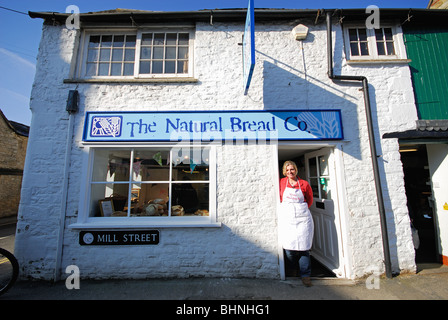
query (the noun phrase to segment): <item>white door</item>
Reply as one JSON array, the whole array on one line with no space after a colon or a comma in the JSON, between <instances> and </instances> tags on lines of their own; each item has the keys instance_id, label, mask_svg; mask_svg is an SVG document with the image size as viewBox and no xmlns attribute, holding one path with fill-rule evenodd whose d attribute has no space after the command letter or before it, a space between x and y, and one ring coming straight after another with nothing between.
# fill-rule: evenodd
<instances>
[{"instance_id":1,"label":"white door","mask_svg":"<svg viewBox=\"0 0 448 320\"><path fill-rule=\"evenodd\" d=\"M344 275L341 242L341 230L339 220L339 215L336 185L336 174L334 156L332 148L325 148L305 155L305 163L307 175L307 180L310 184L313 190L314 199L313 204L310 208L313 217L314 225L314 234L313 245L311 251L311 255L333 272L340 277Z\"/></svg>"}]
</instances>

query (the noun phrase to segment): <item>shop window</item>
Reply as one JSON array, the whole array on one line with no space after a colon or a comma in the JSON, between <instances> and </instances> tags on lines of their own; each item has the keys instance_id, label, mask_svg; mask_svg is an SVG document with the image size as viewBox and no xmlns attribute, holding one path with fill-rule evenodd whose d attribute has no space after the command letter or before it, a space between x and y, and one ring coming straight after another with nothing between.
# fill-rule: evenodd
<instances>
[{"instance_id":1,"label":"shop window","mask_svg":"<svg viewBox=\"0 0 448 320\"><path fill-rule=\"evenodd\" d=\"M363 27L350 26L344 29L346 42L348 60L379 60L377 61L387 60L405 59L404 46L401 34L393 27L382 27L378 29L370 29Z\"/></svg>"},{"instance_id":2,"label":"shop window","mask_svg":"<svg viewBox=\"0 0 448 320\"><path fill-rule=\"evenodd\" d=\"M191 76L191 56L193 32L188 30L184 30L164 32L156 31L141 31L130 33L93 33L85 32L84 53L79 63L78 78L93 79L124 78L173 77Z\"/></svg>"},{"instance_id":3,"label":"shop window","mask_svg":"<svg viewBox=\"0 0 448 320\"><path fill-rule=\"evenodd\" d=\"M92 163L89 183L88 218L100 218L105 220L124 217L131 219L145 218L146 223L155 220L160 224L175 219L179 221L192 219L199 222L214 222L214 195L210 188L213 166L210 165L212 155L210 147L197 147L184 146L180 147L113 148L92 148Z\"/></svg>"}]
</instances>

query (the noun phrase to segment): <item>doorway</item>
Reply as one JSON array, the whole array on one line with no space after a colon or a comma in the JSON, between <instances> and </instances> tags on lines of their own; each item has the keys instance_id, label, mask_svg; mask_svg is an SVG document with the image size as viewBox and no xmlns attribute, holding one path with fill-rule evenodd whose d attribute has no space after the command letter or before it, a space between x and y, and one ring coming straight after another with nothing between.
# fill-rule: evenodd
<instances>
[{"instance_id":1,"label":"doorway","mask_svg":"<svg viewBox=\"0 0 448 320\"><path fill-rule=\"evenodd\" d=\"M292 160L297 164L299 177L309 182L313 190L313 204L310 208L314 223L314 232L313 245L311 249L312 277L345 277L345 269L343 261L341 243L341 230L339 220L339 207L337 201L335 163L334 158L334 148L326 146L300 145L292 146L278 146L278 157L279 177L283 178L282 167L285 160ZM291 277L296 276L296 271L284 259L285 277Z\"/></svg>"},{"instance_id":2,"label":"doorway","mask_svg":"<svg viewBox=\"0 0 448 320\"><path fill-rule=\"evenodd\" d=\"M403 166L405 186L408 210L412 225L418 232L418 243L415 249L415 259L418 271L424 269L427 264L440 263L437 248L435 224L433 210L433 200L430 179L430 175L426 145L422 144L408 145L400 145L400 153Z\"/></svg>"}]
</instances>

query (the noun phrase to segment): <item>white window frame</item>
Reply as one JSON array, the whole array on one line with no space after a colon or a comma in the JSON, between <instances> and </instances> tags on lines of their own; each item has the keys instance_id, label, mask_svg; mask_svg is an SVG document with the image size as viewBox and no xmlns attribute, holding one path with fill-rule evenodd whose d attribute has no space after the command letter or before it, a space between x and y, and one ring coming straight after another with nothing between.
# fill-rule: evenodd
<instances>
[{"instance_id":1,"label":"white window frame","mask_svg":"<svg viewBox=\"0 0 448 320\"><path fill-rule=\"evenodd\" d=\"M83 32L81 39L80 52L76 67L75 78L85 80L127 80L150 79L183 78L192 78L194 73L193 67L194 65L194 39L195 31L193 27L165 27L163 28L145 28L137 30L137 29L85 29ZM150 74L139 74L140 66L140 59L141 39L144 33L189 33L188 54L188 73L172 73ZM134 71L133 75L127 76L86 76L87 59L90 37L97 35L136 35L136 41L134 67Z\"/></svg>"},{"instance_id":2,"label":"white window frame","mask_svg":"<svg viewBox=\"0 0 448 320\"><path fill-rule=\"evenodd\" d=\"M94 162L94 156L95 150L101 149L126 148L126 149L141 148L167 148L182 147L174 144L146 145L147 144L127 145L94 144L84 146L84 154L82 175L83 179L81 185L78 215L77 222L68 227L72 229L142 229L172 227L221 227L221 223L217 222L216 203L216 184L217 180L216 175L216 145L184 145L185 148L192 147L209 147L209 216L182 216L160 217L89 217L89 211L92 181L91 181Z\"/></svg>"},{"instance_id":3,"label":"white window frame","mask_svg":"<svg viewBox=\"0 0 448 320\"><path fill-rule=\"evenodd\" d=\"M404 44L402 31L400 26L391 24L380 25L381 28L391 28L392 30L395 53L394 55L379 55L378 53L376 40L375 33L375 29L367 29L365 23L362 24L345 24L343 28L344 42L347 60L350 62L398 62L400 61L407 62L406 52ZM361 29L365 29L367 33L367 42L369 51L369 55L360 56L355 56L351 54L351 50L349 33L349 29L353 29L354 28Z\"/></svg>"}]
</instances>

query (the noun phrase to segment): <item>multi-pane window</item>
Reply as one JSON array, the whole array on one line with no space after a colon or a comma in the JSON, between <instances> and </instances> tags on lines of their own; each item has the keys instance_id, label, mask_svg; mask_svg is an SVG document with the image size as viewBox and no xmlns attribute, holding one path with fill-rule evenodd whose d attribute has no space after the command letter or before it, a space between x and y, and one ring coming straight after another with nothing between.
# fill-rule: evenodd
<instances>
[{"instance_id":1,"label":"multi-pane window","mask_svg":"<svg viewBox=\"0 0 448 320\"><path fill-rule=\"evenodd\" d=\"M395 55L395 51L394 44L392 29L390 28L381 28L379 29L375 29L375 36L378 55Z\"/></svg>"},{"instance_id":2,"label":"multi-pane window","mask_svg":"<svg viewBox=\"0 0 448 320\"><path fill-rule=\"evenodd\" d=\"M90 181L89 217L156 217L168 219L175 217L210 217L210 209L210 148L202 147L147 147L145 148L95 148L93 156L93 162Z\"/></svg>"},{"instance_id":3,"label":"multi-pane window","mask_svg":"<svg viewBox=\"0 0 448 320\"><path fill-rule=\"evenodd\" d=\"M79 69L79 77L83 78L112 77L142 77L179 76L188 76L191 71L191 53L190 55L192 35L190 31L168 32L158 32L141 31L133 33L87 33L86 36L84 60Z\"/></svg>"},{"instance_id":4,"label":"multi-pane window","mask_svg":"<svg viewBox=\"0 0 448 320\"><path fill-rule=\"evenodd\" d=\"M384 27L377 29L370 29L363 27L350 27L346 29L346 39L348 46L349 59L355 60L360 59L366 60L367 59L397 59L401 58L398 48L399 46L399 39L396 35L396 33L392 27Z\"/></svg>"},{"instance_id":5,"label":"multi-pane window","mask_svg":"<svg viewBox=\"0 0 448 320\"><path fill-rule=\"evenodd\" d=\"M140 63L139 74L183 74L188 73L189 33L143 33L141 38L140 59Z\"/></svg>"},{"instance_id":6,"label":"multi-pane window","mask_svg":"<svg viewBox=\"0 0 448 320\"><path fill-rule=\"evenodd\" d=\"M88 47L86 69L86 77L99 76L130 76L134 74L135 51L136 45L136 35L92 35L89 40Z\"/></svg>"},{"instance_id":7,"label":"multi-pane window","mask_svg":"<svg viewBox=\"0 0 448 320\"><path fill-rule=\"evenodd\" d=\"M358 56L363 55L361 56L369 55L369 48L367 38L367 29L359 28L352 28L350 29L349 30L349 35L351 55L354 56Z\"/></svg>"}]
</instances>

